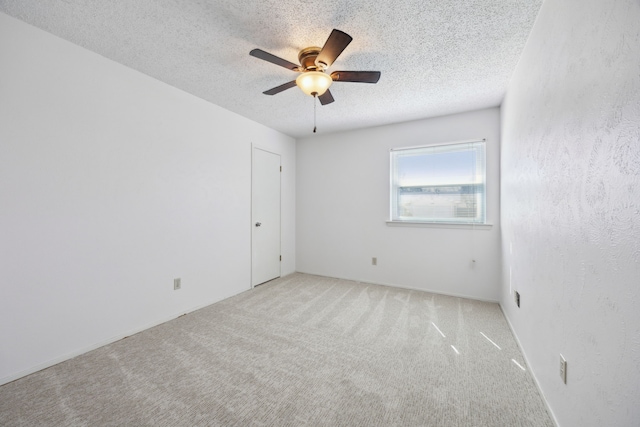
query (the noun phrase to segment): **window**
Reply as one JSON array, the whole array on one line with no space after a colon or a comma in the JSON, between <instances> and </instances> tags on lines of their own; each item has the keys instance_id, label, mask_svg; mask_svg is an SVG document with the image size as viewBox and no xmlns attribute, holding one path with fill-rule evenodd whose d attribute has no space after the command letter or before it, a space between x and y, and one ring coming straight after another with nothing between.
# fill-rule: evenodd
<instances>
[{"instance_id":1,"label":"window","mask_svg":"<svg viewBox=\"0 0 640 427\"><path fill-rule=\"evenodd\" d=\"M476 224L484 224L486 220L485 185L485 141L476 141L411 148L391 149L391 221Z\"/></svg>"}]
</instances>

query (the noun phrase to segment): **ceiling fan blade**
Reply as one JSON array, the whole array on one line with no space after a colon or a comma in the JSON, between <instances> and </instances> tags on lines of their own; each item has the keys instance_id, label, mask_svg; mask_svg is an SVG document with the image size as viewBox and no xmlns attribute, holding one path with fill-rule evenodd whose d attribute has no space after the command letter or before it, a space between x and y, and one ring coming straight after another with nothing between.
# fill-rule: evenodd
<instances>
[{"instance_id":1,"label":"ceiling fan blade","mask_svg":"<svg viewBox=\"0 0 640 427\"><path fill-rule=\"evenodd\" d=\"M336 71L330 74L333 81L351 82L372 83L377 83L382 73L378 71Z\"/></svg>"},{"instance_id":2,"label":"ceiling fan blade","mask_svg":"<svg viewBox=\"0 0 640 427\"><path fill-rule=\"evenodd\" d=\"M293 87L297 85L295 80L289 82L273 88L269 90L263 92L263 94L270 95L274 95Z\"/></svg>"},{"instance_id":3,"label":"ceiling fan blade","mask_svg":"<svg viewBox=\"0 0 640 427\"><path fill-rule=\"evenodd\" d=\"M334 99L330 91L327 89L324 94L319 96L318 98L321 104L322 105L326 105L331 103L334 102Z\"/></svg>"},{"instance_id":4,"label":"ceiling fan blade","mask_svg":"<svg viewBox=\"0 0 640 427\"><path fill-rule=\"evenodd\" d=\"M269 53L264 51L260 49L254 49L250 51L250 55L255 57L291 70L294 71L299 71L299 66L293 63Z\"/></svg>"},{"instance_id":5,"label":"ceiling fan blade","mask_svg":"<svg viewBox=\"0 0 640 427\"><path fill-rule=\"evenodd\" d=\"M325 67L330 67L337 58L352 40L352 37L345 33L337 29L333 29L325 44L316 59L316 64L321 63L325 64Z\"/></svg>"}]
</instances>

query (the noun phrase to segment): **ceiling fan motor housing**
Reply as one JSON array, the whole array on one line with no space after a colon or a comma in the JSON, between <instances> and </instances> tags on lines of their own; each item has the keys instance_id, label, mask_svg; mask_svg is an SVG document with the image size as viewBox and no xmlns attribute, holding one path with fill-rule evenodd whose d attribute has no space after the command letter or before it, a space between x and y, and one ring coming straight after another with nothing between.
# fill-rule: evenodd
<instances>
[{"instance_id":1,"label":"ceiling fan motor housing","mask_svg":"<svg viewBox=\"0 0 640 427\"><path fill-rule=\"evenodd\" d=\"M324 72L327 68L326 64L321 63L316 63L316 59L321 50L320 47L313 46L302 49L299 53L298 57L302 70L300 71L319 71Z\"/></svg>"}]
</instances>

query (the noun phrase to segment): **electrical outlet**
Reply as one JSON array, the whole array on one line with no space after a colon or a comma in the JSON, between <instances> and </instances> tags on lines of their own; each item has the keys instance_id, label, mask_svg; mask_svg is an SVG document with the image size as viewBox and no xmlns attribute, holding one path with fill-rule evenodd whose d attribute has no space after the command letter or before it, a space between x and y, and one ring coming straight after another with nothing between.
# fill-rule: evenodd
<instances>
[{"instance_id":1,"label":"electrical outlet","mask_svg":"<svg viewBox=\"0 0 640 427\"><path fill-rule=\"evenodd\" d=\"M377 257L373 257L372 260L372 265L376 266L377 264Z\"/></svg>"},{"instance_id":2,"label":"electrical outlet","mask_svg":"<svg viewBox=\"0 0 640 427\"><path fill-rule=\"evenodd\" d=\"M174 278L174 290L178 290L181 289L181 280L180 278L176 278L175 280Z\"/></svg>"},{"instance_id":3,"label":"electrical outlet","mask_svg":"<svg viewBox=\"0 0 640 427\"><path fill-rule=\"evenodd\" d=\"M520 307L520 295L518 291L514 291L514 296L515 302L518 308Z\"/></svg>"},{"instance_id":4,"label":"electrical outlet","mask_svg":"<svg viewBox=\"0 0 640 427\"><path fill-rule=\"evenodd\" d=\"M560 353L560 376L564 384L568 383L567 382L567 362L564 357Z\"/></svg>"}]
</instances>

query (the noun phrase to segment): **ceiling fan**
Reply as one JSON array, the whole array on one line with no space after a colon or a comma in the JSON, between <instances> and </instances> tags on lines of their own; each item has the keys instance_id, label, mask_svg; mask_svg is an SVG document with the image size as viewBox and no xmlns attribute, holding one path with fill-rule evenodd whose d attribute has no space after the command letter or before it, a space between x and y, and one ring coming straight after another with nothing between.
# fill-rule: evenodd
<instances>
[{"instance_id":1,"label":"ceiling fan","mask_svg":"<svg viewBox=\"0 0 640 427\"><path fill-rule=\"evenodd\" d=\"M297 72L301 73L296 79L263 92L267 95L275 95L296 85L307 95L317 97L322 105L330 104L335 101L328 87L334 82L344 82L377 83L381 75L380 71L334 71L329 75L325 73L352 40L351 36L334 28L329 37L322 48L313 46L302 49L297 56L301 66L259 49L252 49L250 55Z\"/></svg>"}]
</instances>

